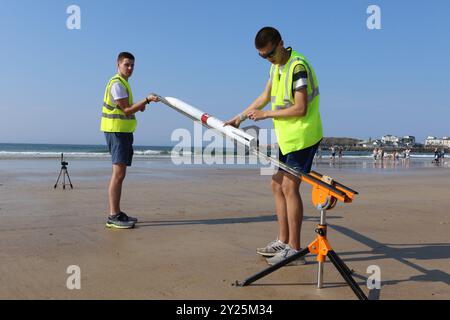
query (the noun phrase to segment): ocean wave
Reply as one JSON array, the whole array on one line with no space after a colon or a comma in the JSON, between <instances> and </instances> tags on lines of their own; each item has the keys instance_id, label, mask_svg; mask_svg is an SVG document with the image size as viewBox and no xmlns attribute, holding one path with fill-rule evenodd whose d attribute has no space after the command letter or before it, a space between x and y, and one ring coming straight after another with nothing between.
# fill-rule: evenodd
<instances>
[{"instance_id":1,"label":"ocean wave","mask_svg":"<svg viewBox=\"0 0 450 320\"><path fill-rule=\"evenodd\" d=\"M134 155L154 155L169 154L166 151L162 150L154 150L151 149L147 150L134 150Z\"/></svg>"},{"instance_id":2,"label":"ocean wave","mask_svg":"<svg viewBox=\"0 0 450 320\"><path fill-rule=\"evenodd\" d=\"M0 159L44 159L53 158L60 159L62 152L53 152L31 151L0 151ZM139 158L168 158L172 156L188 156L192 155L192 152L186 151L181 154L177 152L172 152L164 150L134 150L134 157ZM63 152L65 159L76 158L109 158L111 155L107 152Z\"/></svg>"},{"instance_id":3,"label":"ocean wave","mask_svg":"<svg viewBox=\"0 0 450 320\"><path fill-rule=\"evenodd\" d=\"M138 158L162 158L184 156L192 156L196 157L200 156L207 157L212 157L245 156L241 154L236 154L233 150L229 150L223 153L222 150L214 154L207 152L206 153L199 149L189 150L183 150L165 149L163 150L153 149L134 150L134 156ZM9 159L20 158L24 159L29 158L60 158L62 152L56 151L35 151L0 151L0 159ZM84 151L67 152L63 152L65 158L103 158L110 157L109 151L92 151L88 152ZM363 160L368 159L373 159L373 154L344 154L342 159L359 159ZM434 159L434 154L412 154L409 158L419 160ZM322 159L329 159L330 155L322 154ZM405 159L401 157L397 160ZM336 155L336 160L339 160Z\"/></svg>"},{"instance_id":4,"label":"ocean wave","mask_svg":"<svg viewBox=\"0 0 450 320\"><path fill-rule=\"evenodd\" d=\"M61 156L61 152L51 152L29 151L0 151L0 158L58 158ZM109 153L105 153L103 152L99 153L85 152L64 152L64 157L94 157L92 158L100 157L104 157L109 156Z\"/></svg>"}]
</instances>

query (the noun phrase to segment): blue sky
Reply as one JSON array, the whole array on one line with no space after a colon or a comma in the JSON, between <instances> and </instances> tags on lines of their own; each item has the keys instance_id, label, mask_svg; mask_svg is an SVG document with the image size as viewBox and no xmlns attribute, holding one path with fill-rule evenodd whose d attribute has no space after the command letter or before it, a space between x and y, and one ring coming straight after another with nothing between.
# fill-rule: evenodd
<instances>
[{"instance_id":1,"label":"blue sky","mask_svg":"<svg viewBox=\"0 0 450 320\"><path fill-rule=\"evenodd\" d=\"M140 99L150 92L176 97L223 120L227 120L244 109L263 89L268 77L269 63L258 56L253 44L255 34L261 27L269 25L279 29L285 42L307 57L317 73L321 95L321 110L325 136L376 138L385 134L414 135L421 142L429 135L450 136L450 1L355 1L289 1L115 1L19 1L2 2L0 10L1 67L0 142L41 143L104 144L104 136L98 129L104 88L109 78L116 72L115 60L119 51L131 51L136 57L136 68L130 82L135 98ZM170 134L177 128L193 128L193 122L161 104L155 104L138 114L138 125L134 143L142 145L171 145ZM381 30L368 30L366 8L373 3L381 8ZM81 30L67 30L67 7L74 4L81 8ZM271 119L257 124L271 129Z\"/></svg>"}]
</instances>

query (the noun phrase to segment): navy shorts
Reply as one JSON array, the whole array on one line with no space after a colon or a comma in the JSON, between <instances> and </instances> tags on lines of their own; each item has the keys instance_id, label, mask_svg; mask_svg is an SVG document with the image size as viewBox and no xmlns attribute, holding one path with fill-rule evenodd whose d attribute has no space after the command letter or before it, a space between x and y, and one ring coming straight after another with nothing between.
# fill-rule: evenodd
<instances>
[{"instance_id":1,"label":"navy shorts","mask_svg":"<svg viewBox=\"0 0 450 320\"><path fill-rule=\"evenodd\" d=\"M112 164L126 164L126 166L131 166L133 155L133 133L113 132L105 132L105 136L109 151L112 157Z\"/></svg>"},{"instance_id":2,"label":"navy shorts","mask_svg":"<svg viewBox=\"0 0 450 320\"><path fill-rule=\"evenodd\" d=\"M318 142L318 143L310 147L300 150L289 153L285 155L282 154L281 150L279 150L279 160L284 163L296 170L308 173L312 170L311 169L315 154L319 145L321 141ZM281 167L280 170L285 171Z\"/></svg>"}]
</instances>

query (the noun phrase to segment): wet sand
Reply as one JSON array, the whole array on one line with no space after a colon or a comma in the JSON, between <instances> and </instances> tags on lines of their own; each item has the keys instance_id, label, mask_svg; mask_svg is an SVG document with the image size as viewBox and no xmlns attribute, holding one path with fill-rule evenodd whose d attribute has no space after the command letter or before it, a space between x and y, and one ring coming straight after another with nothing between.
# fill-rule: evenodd
<instances>
[{"instance_id":1,"label":"wet sand","mask_svg":"<svg viewBox=\"0 0 450 320\"><path fill-rule=\"evenodd\" d=\"M355 295L328 261L325 266L324 289L316 289L317 265L312 255L307 257L308 265L283 268L247 287L233 287L235 280L243 280L267 267L266 261L256 254L255 249L276 237L276 220L268 176L261 176L258 169L232 168L168 168L135 166L130 169L123 190L122 210L141 219L134 230L109 230L104 227L107 210L107 187L110 169L107 164L90 166L88 161L80 170L71 164L69 170L75 189L53 188L59 169L51 170L45 165L35 164L6 168L4 161L0 166L0 299L295 299L355 299ZM399 172L357 172L320 168L320 172L328 175L360 192L352 204L340 203L328 213L329 232L328 237L334 249L355 273L355 278L367 295L367 269L371 264L381 267L382 290L370 292L372 299L450 299L450 170L446 168L425 168ZM310 204L311 188L305 184L300 187L306 209L302 237L303 246L314 240L319 214ZM67 290L68 265L78 265L81 269L81 290Z\"/></svg>"}]
</instances>

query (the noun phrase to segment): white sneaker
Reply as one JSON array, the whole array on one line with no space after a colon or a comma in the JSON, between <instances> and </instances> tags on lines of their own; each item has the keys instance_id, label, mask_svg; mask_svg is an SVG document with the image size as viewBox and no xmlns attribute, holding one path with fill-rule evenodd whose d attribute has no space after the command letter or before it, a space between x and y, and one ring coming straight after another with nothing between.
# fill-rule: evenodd
<instances>
[{"instance_id":1,"label":"white sneaker","mask_svg":"<svg viewBox=\"0 0 450 320\"><path fill-rule=\"evenodd\" d=\"M266 247L262 248L257 248L257 253L265 257L272 257L277 253L282 251L288 245L277 239L269 243Z\"/></svg>"},{"instance_id":2,"label":"white sneaker","mask_svg":"<svg viewBox=\"0 0 450 320\"><path fill-rule=\"evenodd\" d=\"M281 251L276 254L271 258L267 258L266 260L269 265L274 265L297 253L302 250L296 250L292 248L288 245L286 245L285 249ZM287 264L287 265L291 266L300 265L305 265L306 261L304 256L303 256L299 258L298 258Z\"/></svg>"}]
</instances>

